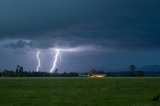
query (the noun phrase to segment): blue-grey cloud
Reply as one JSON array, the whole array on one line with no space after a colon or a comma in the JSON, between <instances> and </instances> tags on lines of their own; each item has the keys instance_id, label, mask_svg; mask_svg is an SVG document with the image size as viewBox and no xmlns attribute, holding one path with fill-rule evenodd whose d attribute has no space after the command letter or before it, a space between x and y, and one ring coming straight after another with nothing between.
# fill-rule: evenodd
<instances>
[{"instance_id":1,"label":"blue-grey cloud","mask_svg":"<svg viewBox=\"0 0 160 106\"><path fill-rule=\"evenodd\" d=\"M56 46L73 46L73 47L81 45L98 45L105 48L122 49L126 50L145 49L160 49L160 20L159 22L160 17L159 10L160 12L159 0L120 0L116 1L110 0L91 0L93 1L87 0L76 1L74 0L46 0L48 1L40 0L34 0L36 1L28 0L0 0L0 15L1 13L0 22L0 40L8 39L12 42L7 42L4 47L18 48L22 48L26 46L26 45L32 48L48 48ZM29 40L31 44L27 44L21 40L13 44L12 40L20 39Z\"/></svg>"},{"instance_id":2,"label":"blue-grey cloud","mask_svg":"<svg viewBox=\"0 0 160 106\"><path fill-rule=\"evenodd\" d=\"M5 43L2 45L0 46L7 48L18 49L21 48L19 49L28 48L32 47L32 45L30 41L22 40L17 40L19 41Z\"/></svg>"}]
</instances>

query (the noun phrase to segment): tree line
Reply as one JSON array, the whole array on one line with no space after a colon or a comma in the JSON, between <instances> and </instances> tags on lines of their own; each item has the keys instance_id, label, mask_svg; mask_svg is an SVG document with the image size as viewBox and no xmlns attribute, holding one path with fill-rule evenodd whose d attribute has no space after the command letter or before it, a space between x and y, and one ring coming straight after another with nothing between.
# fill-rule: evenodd
<instances>
[{"instance_id":1,"label":"tree line","mask_svg":"<svg viewBox=\"0 0 160 106\"><path fill-rule=\"evenodd\" d=\"M80 75L76 72L68 72L58 73L58 69L55 70L55 73L43 72L28 71L24 71L24 68L21 66L17 65L17 67L15 71L5 70L2 72L0 72L0 76L3 77L76 77Z\"/></svg>"},{"instance_id":2,"label":"tree line","mask_svg":"<svg viewBox=\"0 0 160 106\"><path fill-rule=\"evenodd\" d=\"M6 71L0 72L0 76L3 77L77 77L80 75L76 72L70 72L56 73L41 72L37 72L31 71L33 72L29 71L24 71L20 73L18 73L14 71L4 70Z\"/></svg>"},{"instance_id":3,"label":"tree line","mask_svg":"<svg viewBox=\"0 0 160 106\"><path fill-rule=\"evenodd\" d=\"M106 76L111 77L116 77L120 76L125 77L135 77L152 76L160 76L160 73L152 73L154 72L147 73L143 71L137 70L136 71L136 67L135 65L131 65L130 64L129 69L128 71L118 72L111 72L102 70L98 70L94 69L90 70L87 72L82 73L72 72L68 72L58 73L58 69L56 69L54 73L44 72L27 71L24 71L24 68L21 66L17 65L17 67L15 71L5 70L1 72L0 73L0 77L76 77L80 76L81 77L87 77L88 75L91 76L95 74L106 74Z\"/></svg>"}]
</instances>

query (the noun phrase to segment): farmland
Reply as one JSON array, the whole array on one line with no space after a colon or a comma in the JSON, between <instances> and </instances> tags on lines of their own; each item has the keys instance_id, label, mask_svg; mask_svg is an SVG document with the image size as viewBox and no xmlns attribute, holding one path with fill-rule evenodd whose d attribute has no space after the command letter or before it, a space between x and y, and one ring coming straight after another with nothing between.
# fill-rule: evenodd
<instances>
[{"instance_id":1,"label":"farmland","mask_svg":"<svg viewBox=\"0 0 160 106\"><path fill-rule=\"evenodd\" d=\"M42 78L6 78L2 77L4 78L0 78L0 106L51 106L62 105L75 106L79 105L80 106L102 106L100 105L108 106L112 105L125 106L131 105L132 106L145 106L160 105L160 101L158 100L153 101L154 96L160 94L160 78L152 77L148 77L122 78L117 78L119 77L113 78Z\"/></svg>"}]
</instances>

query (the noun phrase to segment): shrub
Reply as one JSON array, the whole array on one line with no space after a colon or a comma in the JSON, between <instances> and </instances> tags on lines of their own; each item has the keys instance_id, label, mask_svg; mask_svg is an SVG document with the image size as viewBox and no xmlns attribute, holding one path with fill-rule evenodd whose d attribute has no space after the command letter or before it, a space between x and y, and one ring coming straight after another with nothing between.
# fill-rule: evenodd
<instances>
[{"instance_id":1,"label":"shrub","mask_svg":"<svg viewBox=\"0 0 160 106\"><path fill-rule=\"evenodd\" d=\"M160 94L159 93L155 95L154 96L152 99L154 101L160 101Z\"/></svg>"}]
</instances>

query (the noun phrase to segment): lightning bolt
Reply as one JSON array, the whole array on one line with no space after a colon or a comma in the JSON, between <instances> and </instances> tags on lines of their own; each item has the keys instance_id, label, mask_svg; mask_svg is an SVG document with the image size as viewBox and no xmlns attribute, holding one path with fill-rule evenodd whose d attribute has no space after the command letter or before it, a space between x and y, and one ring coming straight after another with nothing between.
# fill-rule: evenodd
<instances>
[{"instance_id":1,"label":"lightning bolt","mask_svg":"<svg viewBox=\"0 0 160 106\"><path fill-rule=\"evenodd\" d=\"M40 53L40 51L38 51L36 55L38 64L36 70L36 72L38 72L41 65L41 61L39 57Z\"/></svg>"},{"instance_id":2,"label":"lightning bolt","mask_svg":"<svg viewBox=\"0 0 160 106\"><path fill-rule=\"evenodd\" d=\"M61 60L60 51L59 49L55 49L55 55L53 65L50 71L51 74L53 71L55 71L57 64L58 60Z\"/></svg>"},{"instance_id":3,"label":"lightning bolt","mask_svg":"<svg viewBox=\"0 0 160 106\"><path fill-rule=\"evenodd\" d=\"M55 71L57 67L56 68L58 61L61 62L62 60L62 58L60 52L78 52L86 50L84 49L86 48L78 47L76 48L50 48L50 50L54 50L55 53L53 54L55 55L54 58L53 65L50 71L50 73L54 72ZM87 46L86 49L88 50Z\"/></svg>"}]
</instances>

